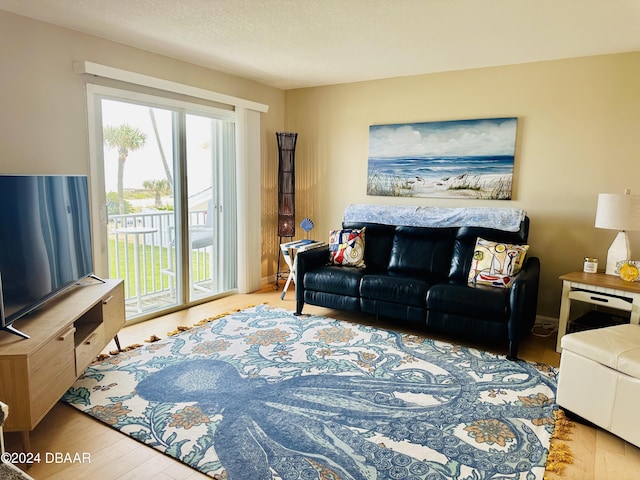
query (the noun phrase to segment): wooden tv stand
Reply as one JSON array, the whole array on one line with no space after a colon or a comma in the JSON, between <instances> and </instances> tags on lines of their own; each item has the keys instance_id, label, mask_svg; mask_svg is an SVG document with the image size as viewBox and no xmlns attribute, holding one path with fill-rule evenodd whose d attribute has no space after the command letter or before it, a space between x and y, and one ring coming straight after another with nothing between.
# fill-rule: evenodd
<instances>
[{"instance_id":1,"label":"wooden tv stand","mask_svg":"<svg viewBox=\"0 0 640 480\"><path fill-rule=\"evenodd\" d=\"M107 280L103 283L89 278L83 284L73 287L58 296L33 313L17 321L15 327L31 337L27 340L6 332L0 332L0 399L9 406L10 413L4 426L5 432L21 432L24 451L29 452L29 434L96 357L117 334L125 322L123 280Z\"/></svg>"}]
</instances>

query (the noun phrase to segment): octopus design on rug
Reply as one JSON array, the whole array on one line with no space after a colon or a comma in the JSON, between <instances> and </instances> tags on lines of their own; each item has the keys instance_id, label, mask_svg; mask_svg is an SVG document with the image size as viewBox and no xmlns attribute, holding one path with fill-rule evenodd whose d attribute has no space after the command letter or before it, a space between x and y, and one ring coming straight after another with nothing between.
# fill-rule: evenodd
<instances>
[{"instance_id":1,"label":"octopus design on rug","mask_svg":"<svg viewBox=\"0 0 640 480\"><path fill-rule=\"evenodd\" d=\"M520 478L517 472L527 472L548 453L524 419L539 425L550 421L554 401L542 394L526 396L527 382L539 382L539 375L513 380L523 394L518 401L487 405L479 396L499 397L504 382L488 384L472 377L466 369L452 364L438 365L448 371L444 376L420 370L411 381L411 372L405 369L397 379L360 375L320 374L300 375L278 381L241 375L234 365L217 359L196 359L173 364L146 376L136 387L137 394L150 402L192 404L205 418L221 417L213 435L213 447L230 480L250 480L278 478L365 480L377 479L434 480L459 477L461 468L470 467L482 475L473 479ZM492 376L501 368L509 369L510 361L493 364ZM404 443L402 452L391 447Z\"/></svg>"}]
</instances>

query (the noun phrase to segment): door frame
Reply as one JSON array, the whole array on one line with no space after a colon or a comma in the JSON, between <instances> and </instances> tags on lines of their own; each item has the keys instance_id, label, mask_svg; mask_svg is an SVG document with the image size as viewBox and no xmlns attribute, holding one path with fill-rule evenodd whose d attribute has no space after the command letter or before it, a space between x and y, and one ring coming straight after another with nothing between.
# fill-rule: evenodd
<instances>
[{"instance_id":1,"label":"door frame","mask_svg":"<svg viewBox=\"0 0 640 480\"><path fill-rule=\"evenodd\" d=\"M109 278L108 241L108 214L106 203L104 156L101 105L102 99L106 99L172 110L184 118L188 114L206 116L231 122L239 129L236 112L231 110L124 89L95 84L86 83L89 153L91 210L94 269L97 276ZM180 218L186 218L188 207L186 183L184 172L185 165L178 161L174 166L174 183L179 184L179 194L175 199L175 210ZM136 322L173 310L178 310L199 303L209 301L217 295L203 299L182 303L161 311L155 311L150 314L134 318ZM183 281L188 280L189 268L178 268L177 272ZM188 232L186 222L179 222L179 227L183 235ZM236 165L243 162L238 157L238 135L236 131ZM178 244L178 256L182 256L182 247ZM174 148L180 148L179 142L175 142ZM237 287L229 292L237 292Z\"/></svg>"}]
</instances>

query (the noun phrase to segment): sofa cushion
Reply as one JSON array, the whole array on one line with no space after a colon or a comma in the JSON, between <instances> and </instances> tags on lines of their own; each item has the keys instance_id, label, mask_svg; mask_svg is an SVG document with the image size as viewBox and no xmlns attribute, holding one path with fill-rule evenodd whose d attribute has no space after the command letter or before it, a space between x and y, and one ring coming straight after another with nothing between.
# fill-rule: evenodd
<instances>
[{"instance_id":1,"label":"sofa cushion","mask_svg":"<svg viewBox=\"0 0 640 480\"><path fill-rule=\"evenodd\" d=\"M361 268L330 265L305 273L303 283L305 290L321 291L355 297L359 297L359 285L365 270Z\"/></svg>"},{"instance_id":2,"label":"sofa cushion","mask_svg":"<svg viewBox=\"0 0 640 480\"><path fill-rule=\"evenodd\" d=\"M375 299L393 303L425 307L426 293L431 286L429 282L419 278L406 276L395 275L391 274L379 274L365 275L362 279L360 287L360 295L362 298Z\"/></svg>"},{"instance_id":3,"label":"sofa cushion","mask_svg":"<svg viewBox=\"0 0 640 480\"><path fill-rule=\"evenodd\" d=\"M528 245L517 245L500 242L489 241L478 237L475 245L474 254L468 278L469 283L493 286L496 287L511 288L512 278L520 271L529 247Z\"/></svg>"},{"instance_id":4,"label":"sofa cushion","mask_svg":"<svg viewBox=\"0 0 640 480\"><path fill-rule=\"evenodd\" d=\"M344 229L331 231L329 237L329 259L332 264L363 268L365 267L364 257L365 245L365 236L366 228L360 229Z\"/></svg>"},{"instance_id":5,"label":"sofa cushion","mask_svg":"<svg viewBox=\"0 0 640 480\"><path fill-rule=\"evenodd\" d=\"M529 225L529 220L527 216L522 223L521 229L517 232L510 232L479 227L462 227L457 230L453 244L453 248L451 264L449 274L449 278L458 283L465 283L467 282L476 243L478 237L491 241L515 244L527 244Z\"/></svg>"},{"instance_id":6,"label":"sofa cushion","mask_svg":"<svg viewBox=\"0 0 640 480\"><path fill-rule=\"evenodd\" d=\"M509 314L509 289L499 289L481 285L455 284L436 284L429 289L426 296L427 309L468 317L485 319L497 322L504 322L508 320Z\"/></svg>"},{"instance_id":7,"label":"sofa cushion","mask_svg":"<svg viewBox=\"0 0 640 480\"><path fill-rule=\"evenodd\" d=\"M454 229L442 228L397 227L394 237L387 271L418 276L425 276L443 279L447 277L450 268L453 243Z\"/></svg>"},{"instance_id":8,"label":"sofa cushion","mask_svg":"<svg viewBox=\"0 0 640 480\"><path fill-rule=\"evenodd\" d=\"M305 290L304 293L304 300L307 304L322 306L328 308L347 311L360 311L360 298L321 291Z\"/></svg>"},{"instance_id":9,"label":"sofa cushion","mask_svg":"<svg viewBox=\"0 0 640 480\"><path fill-rule=\"evenodd\" d=\"M360 309L362 312L369 313L393 319L400 319L405 322L419 326L424 326L427 313L426 309L424 305L420 306L390 302L378 299L371 299L362 297L360 300Z\"/></svg>"}]
</instances>

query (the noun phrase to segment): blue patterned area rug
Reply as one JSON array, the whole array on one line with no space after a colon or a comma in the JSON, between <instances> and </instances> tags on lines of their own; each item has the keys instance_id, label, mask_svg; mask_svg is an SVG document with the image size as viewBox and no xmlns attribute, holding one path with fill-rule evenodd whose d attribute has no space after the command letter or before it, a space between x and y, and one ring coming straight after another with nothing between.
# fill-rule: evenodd
<instances>
[{"instance_id":1,"label":"blue patterned area rug","mask_svg":"<svg viewBox=\"0 0 640 480\"><path fill-rule=\"evenodd\" d=\"M345 480L400 479L445 480L542 480L553 427L557 370L545 365L509 361L504 357L417 336L316 316L295 317L292 312L262 305L238 312L156 343L118 355L89 368L64 397L65 401L124 433L213 477L234 480L288 480L292 479Z\"/></svg>"}]
</instances>

